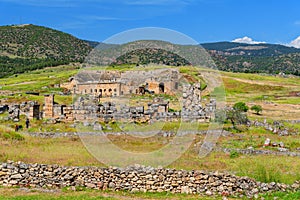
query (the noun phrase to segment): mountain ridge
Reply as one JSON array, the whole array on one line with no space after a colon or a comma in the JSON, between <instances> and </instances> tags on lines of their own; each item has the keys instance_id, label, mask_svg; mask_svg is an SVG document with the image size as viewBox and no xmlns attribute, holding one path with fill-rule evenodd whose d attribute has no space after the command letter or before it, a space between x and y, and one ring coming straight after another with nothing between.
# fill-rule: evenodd
<instances>
[{"instance_id":1,"label":"mountain ridge","mask_svg":"<svg viewBox=\"0 0 300 200\"><path fill-rule=\"evenodd\" d=\"M108 44L95 41L83 40L77 38L67 33L46 27L29 24L24 25L0 26L0 77L8 76L17 73L22 73L26 71L73 62L83 62L92 49L99 46L103 49L117 48L118 44ZM243 72L266 73L274 74L282 72L289 74L300 75L300 49L277 44L269 44L265 43L257 44L250 44L230 42L222 41L224 42L215 42L198 44L208 52L215 63L220 70L238 72ZM161 56L166 56L164 52L162 55L158 54L151 57L151 62L162 60ZM172 44L177 48L186 49L195 47L195 45L182 45ZM143 64L149 63L143 59Z\"/></svg>"}]
</instances>

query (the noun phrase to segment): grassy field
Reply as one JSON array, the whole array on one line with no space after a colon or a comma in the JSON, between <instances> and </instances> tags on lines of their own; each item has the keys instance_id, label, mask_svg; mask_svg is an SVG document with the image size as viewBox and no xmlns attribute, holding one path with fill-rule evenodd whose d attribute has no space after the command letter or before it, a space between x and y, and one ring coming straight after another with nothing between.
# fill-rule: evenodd
<instances>
[{"instance_id":1,"label":"grassy field","mask_svg":"<svg viewBox=\"0 0 300 200\"><path fill-rule=\"evenodd\" d=\"M262 106L264 111L262 117L278 119L296 119L300 114L300 99L297 95L300 91L300 77L295 77L285 78L268 75L250 74L241 73L219 72L210 69L200 68L193 68L190 71L188 67L179 67L180 72L184 73L191 79L202 82L202 89L207 88L209 91L211 84L216 87L212 82L222 83L221 80L217 81L215 80L221 77L225 88L226 100L229 105L239 101L244 101L250 105L254 104L258 104ZM0 97L2 102L21 102L31 100L37 101L43 104L43 98L42 94L56 93L55 102L62 104L69 104L73 101L71 96L62 96L57 93L63 91L55 85L67 82L68 78L74 75L78 72L78 67L72 66L60 66L58 67L48 68L18 75L12 77L0 79ZM138 68L130 66L112 67L105 68L105 70L151 70L161 68L161 66L151 66L146 68L140 67ZM40 92L41 96L29 95L24 93L29 91ZM175 98L174 105L174 109L179 109ZM141 100L139 96L131 100ZM203 83L208 80L210 83ZM203 94L210 94L204 91ZM95 70L100 68L95 67ZM172 104L173 99L170 99ZM259 118L262 116L256 116Z\"/></svg>"},{"instance_id":2,"label":"grassy field","mask_svg":"<svg viewBox=\"0 0 300 200\"><path fill-rule=\"evenodd\" d=\"M156 200L165 199L172 199L176 200L183 199L192 200L196 199L203 200L220 200L223 198L219 196L207 197L197 195L176 194L166 193L135 193L123 192L101 191L89 190L85 189L81 191L80 190L74 191L68 189L70 188L63 188L65 189L49 192L42 192L34 189L30 190L26 190L17 188L0 188L0 199L7 200L33 200L37 199L42 200L64 200L68 199L77 200L93 200L104 199L108 200L127 199L135 200L140 199ZM300 191L297 192L278 192L267 194L261 195L261 197L267 200L282 199L291 200L300 199ZM247 199L245 198L230 198L229 196L228 200L235 199Z\"/></svg>"},{"instance_id":3,"label":"grassy field","mask_svg":"<svg viewBox=\"0 0 300 200\"><path fill-rule=\"evenodd\" d=\"M58 190L50 192L44 192L36 190L31 190L27 191L17 188L0 188L0 199L11 200L33 200L37 199L46 200L64 200L68 199L75 200L99 200L103 199L108 200L129 199L133 200L142 199L156 200L165 199L173 199L177 200L182 199L188 199L193 200L197 199L204 200L222 199L222 197L206 197L198 195L177 194L165 193L166 192L158 193L133 193L122 191L108 191L110 190L102 191L94 190L82 188L76 188L76 191L70 190L70 188L63 188L62 190Z\"/></svg>"},{"instance_id":4,"label":"grassy field","mask_svg":"<svg viewBox=\"0 0 300 200\"><path fill-rule=\"evenodd\" d=\"M104 199L107 200L128 199L132 200L143 199L154 200L167 199L178 200L182 199L193 200L220 200L223 198L219 196L208 197L206 196L194 195L181 194L161 193L132 193L121 191L116 192L108 191L102 191L83 189L81 192L79 187L77 191L73 191L68 188L65 188L61 190L51 191L45 192L32 189L31 190L27 190L20 188L0 188L0 199L7 200L33 200L37 199L42 200L70 200L100 200ZM278 192L267 194L260 195L263 199L269 200L280 199L291 200L300 199L300 191L297 192ZM240 199L248 199L246 198L232 198L228 197L227 200Z\"/></svg>"},{"instance_id":5,"label":"grassy field","mask_svg":"<svg viewBox=\"0 0 300 200\"><path fill-rule=\"evenodd\" d=\"M266 155L239 155L233 159L229 154L221 152L214 152L204 158L199 158L198 153L199 146L203 140L203 136L196 136L193 143L187 151L177 160L167 167L179 169L183 169L192 170L192 169L213 171L215 170L222 171L226 171L240 175L252 177L258 180L267 182L276 181L288 183L292 183L296 180L300 180L300 175L299 171L300 165L300 157L290 157ZM13 138L6 138L0 137L0 143L2 148L0 150L0 161L11 160L19 160L30 163L40 163L82 166L105 166L95 159L87 150L78 137L66 138L54 138L50 139L25 136L23 140L17 140ZM108 136L113 143L127 151L136 152L150 152L161 147L166 143L170 142L171 138L163 138L156 136L149 138L137 139L131 136L112 136ZM246 138L247 136L239 134L231 138L225 137L221 137L218 141L218 145L222 146L239 148L251 146L262 146L264 136L252 136L252 140ZM299 146L299 143L294 143L293 138L288 138L283 141L290 140L290 145Z\"/></svg>"},{"instance_id":6,"label":"grassy field","mask_svg":"<svg viewBox=\"0 0 300 200\"><path fill-rule=\"evenodd\" d=\"M31 121L31 128L21 133L14 133L14 122L4 120L7 114L0 114L0 161L12 160L33 163L39 163L82 166L105 166L90 154L78 137L45 139L28 136L25 132L75 132L76 128L71 128L69 124L60 123L56 124L47 124L47 121L39 120ZM261 120L266 119L270 123L274 120L300 120L300 99L297 95L300 91L300 78L285 78L265 75L221 72L223 82L226 94L227 103L231 105L239 101L244 101L250 107L256 104L262 106L263 110L260 116L248 110L248 115L252 120L257 119ZM189 149L177 160L166 167L191 170L195 169L211 171L227 171L238 175L252 177L259 181L268 182L272 181L290 183L300 179L300 158L268 155L242 155L238 154L234 156L217 151L213 152L204 158L199 158L198 150L204 139L204 136L197 135ZM60 66L18 75L0 80L0 95L1 102L19 102L34 100L42 104L44 100L42 94L56 93L55 102L62 104L70 104L73 96L65 96L57 94L63 90L54 86L67 81L69 77L75 75L78 71L77 67L71 66ZM251 127L229 137L220 137L217 143L218 147L237 148L247 148L251 146L257 149L263 149L263 143L267 137L278 143L283 141L287 148L293 151L300 147L299 135L282 137L260 128ZM54 194L53 199L166 199L199 199L199 196L160 194L139 194L92 191L83 191L73 192L64 190ZM156 136L144 139L127 136L112 136L108 138L118 146L128 151L137 152L148 152L159 148L170 142L172 138L164 138ZM41 192L25 192L16 188L6 189L0 187L0 199L50 199L49 195ZM155 128L173 132L178 129L178 122L170 122L168 123L157 123L150 126L142 125L113 123L109 124L115 131L119 131L118 126L123 126L125 130L146 131ZM277 196L283 199L299 199L300 193L280 193L264 195L264 199L272 199ZM215 72L211 70L201 69L202 74L208 76L199 78L200 81L211 80L217 77L206 78ZM287 127L300 131L300 125L287 122L283 122ZM145 102L150 99L146 97L135 96L131 100ZM208 95L212 88L220 85L208 84L204 94ZM24 94L28 91L41 92L39 96ZM187 74L194 79L198 72L192 71ZM198 127L202 130L207 128L209 124L204 124ZM24 126L25 115L19 123ZM181 68L181 72L188 72L186 68ZM277 151L272 147L267 147L266 149ZM126 69L135 70L130 65ZM225 124L225 128L229 128L231 124ZM174 99L174 108L177 108L176 101ZM115 66L114 70L121 70ZM195 124L188 124L191 128Z\"/></svg>"}]
</instances>

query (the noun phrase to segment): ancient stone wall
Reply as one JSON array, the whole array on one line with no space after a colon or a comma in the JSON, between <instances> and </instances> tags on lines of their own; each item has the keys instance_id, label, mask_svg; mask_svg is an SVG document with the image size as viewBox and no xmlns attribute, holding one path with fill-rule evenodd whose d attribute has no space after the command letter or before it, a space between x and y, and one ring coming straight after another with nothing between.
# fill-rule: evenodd
<instances>
[{"instance_id":1,"label":"ancient stone wall","mask_svg":"<svg viewBox=\"0 0 300 200\"><path fill-rule=\"evenodd\" d=\"M76 92L79 94L91 94L96 96L105 97L120 96L121 92L121 84L116 82L114 83L109 82L107 83L101 83L97 84L91 83L82 83L77 85Z\"/></svg>"},{"instance_id":2,"label":"ancient stone wall","mask_svg":"<svg viewBox=\"0 0 300 200\"><path fill-rule=\"evenodd\" d=\"M29 114L28 118L31 119L40 119L40 105L38 104L32 104L34 105L30 106Z\"/></svg>"},{"instance_id":3,"label":"ancient stone wall","mask_svg":"<svg viewBox=\"0 0 300 200\"><path fill-rule=\"evenodd\" d=\"M279 191L295 191L300 189L299 181L291 185L272 182L273 183L261 183L247 177L240 177L226 173L198 171L196 170L190 171L170 169L146 167L137 165L131 167L123 168L111 167L107 168L87 167L65 167L57 165L33 164L27 164L20 162L14 162L10 161L5 163L0 163L0 186L13 186L37 188L56 188L81 186L94 189L107 190L105 189L117 190L125 190L133 192L166 192L210 195L235 196L241 197L246 196L250 198L255 197L259 193Z\"/></svg>"},{"instance_id":4,"label":"ancient stone wall","mask_svg":"<svg viewBox=\"0 0 300 200\"><path fill-rule=\"evenodd\" d=\"M53 118L54 116L54 95L53 94L49 95L45 95L44 101L45 99L45 104L43 110L43 118L47 119L48 118Z\"/></svg>"},{"instance_id":5,"label":"ancient stone wall","mask_svg":"<svg viewBox=\"0 0 300 200\"><path fill-rule=\"evenodd\" d=\"M158 69L151 71L128 71L124 72L104 71L83 71L78 74L66 84L62 84L62 88L63 87L69 90L73 93L80 94L85 94L98 95L102 94L103 97L108 96L118 96L128 94L135 94L138 90L141 85L145 85L149 91L152 91L157 94L164 93L169 94L173 94L177 89L179 77L179 73L177 70L163 69Z\"/></svg>"}]
</instances>

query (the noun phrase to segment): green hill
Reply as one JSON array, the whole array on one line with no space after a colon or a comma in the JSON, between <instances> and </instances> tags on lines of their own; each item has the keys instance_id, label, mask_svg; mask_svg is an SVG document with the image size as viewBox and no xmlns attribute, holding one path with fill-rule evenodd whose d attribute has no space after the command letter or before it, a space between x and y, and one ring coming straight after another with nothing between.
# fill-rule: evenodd
<instances>
[{"instance_id":1,"label":"green hill","mask_svg":"<svg viewBox=\"0 0 300 200\"><path fill-rule=\"evenodd\" d=\"M91 50L95 47L103 51L108 52L106 58L111 58L111 54L124 51L122 49L130 48L131 42L123 45L108 44L92 41L81 40L69 34L56 30L45 27L28 24L29 25L5 26L0 26L0 77L5 77L24 72L73 62L83 62L87 55L92 58ZM201 44L202 47L208 51L215 63L218 69L225 71L275 74L282 72L289 74L300 75L300 49L276 44L246 44L230 42L218 42L214 43L209 43ZM130 62L141 64L146 64L151 63L173 65L182 65L189 64L186 60L198 61L195 63L202 63L209 66L214 66L206 56L204 61L200 61L198 49L196 45L178 45L160 41L155 42L159 45L172 46L174 51L170 52L155 49L137 50L120 56L116 62L122 64ZM184 59L179 57L177 52L184 52ZM136 41L137 45L142 41Z\"/></svg>"},{"instance_id":2,"label":"green hill","mask_svg":"<svg viewBox=\"0 0 300 200\"><path fill-rule=\"evenodd\" d=\"M121 56L116 59L116 62L112 63L112 65L121 64L134 64L138 65L143 64L141 65L149 64L153 63L161 65L178 66L192 65L187 60L176 54L162 49L148 48L144 48L146 49L138 49L127 53Z\"/></svg>"},{"instance_id":3,"label":"green hill","mask_svg":"<svg viewBox=\"0 0 300 200\"><path fill-rule=\"evenodd\" d=\"M87 43L68 34L59 31L44 27L28 24L29 25L7 26L0 26L0 77L2 77L18 73L50 66L54 66L71 62L82 62L88 53L92 48Z\"/></svg>"},{"instance_id":4,"label":"green hill","mask_svg":"<svg viewBox=\"0 0 300 200\"><path fill-rule=\"evenodd\" d=\"M91 49L91 47L85 42L72 36L72 35L48 28L29 24L30 25L8 26L0 26L0 46L1 50L0 55L5 56L13 57L30 58L51 58L59 60L82 61Z\"/></svg>"},{"instance_id":5,"label":"green hill","mask_svg":"<svg viewBox=\"0 0 300 200\"><path fill-rule=\"evenodd\" d=\"M201 46L209 52L219 69L225 71L241 72L252 73L260 73L277 74L281 72L288 74L300 75L300 49L295 48L282 45L274 44L248 44L229 42L219 42L215 43L211 43L201 44Z\"/></svg>"},{"instance_id":6,"label":"green hill","mask_svg":"<svg viewBox=\"0 0 300 200\"><path fill-rule=\"evenodd\" d=\"M201 46L209 51L213 52L220 55L227 56L236 56L238 55L246 57L260 56L261 57L273 56L277 56L285 54L296 53L300 53L300 49L295 48L277 44L267 44L263 43L259 44L250 44L231 42L218 42L214 43L207 43L201 44Z\"/></svg>"}]
</instances>

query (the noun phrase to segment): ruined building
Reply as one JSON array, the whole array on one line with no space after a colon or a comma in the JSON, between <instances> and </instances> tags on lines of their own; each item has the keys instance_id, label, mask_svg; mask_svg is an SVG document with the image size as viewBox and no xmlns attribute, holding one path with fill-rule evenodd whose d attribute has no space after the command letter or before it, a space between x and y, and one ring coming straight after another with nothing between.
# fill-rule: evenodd
<instances>
[{"instance_id":1,"label":"ruined building","mask_svg":"<svg viewBox=\"0 0 300 200\"><path fill-rule=\"evenodd\" d=\"M68 89L71 93L83 95L86 94L102 97L112 97L130 94L143 94L147 92L157 94L173 94L175 90L178 90L179 72L175 69L156 69L158 70L146 71L128 71L124 72L114 71L90 71L86 70L78 73L75 77L71 78L67 84L62 84L61 87Z\"/></svg>"}]
</instances>

